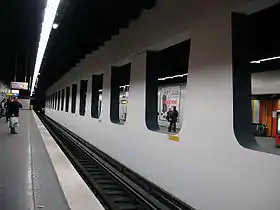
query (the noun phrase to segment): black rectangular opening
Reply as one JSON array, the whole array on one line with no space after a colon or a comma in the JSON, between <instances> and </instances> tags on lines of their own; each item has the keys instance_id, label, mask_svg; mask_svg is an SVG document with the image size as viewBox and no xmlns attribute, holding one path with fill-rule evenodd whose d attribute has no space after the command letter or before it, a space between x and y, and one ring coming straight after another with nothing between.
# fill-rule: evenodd
<instances>
[{"instance_id":1,"label":"black rectangular opening","mask_svg":"<svg viewBox=\"0 0 280 210\"><path fill-rule=\"evenodd\" d=\"M58 92L56 92L55 95L55 110L57 110L58 100Z\"/></svg>"},{"instance_id":2,"label":"black rectangular opening","mask_svg":"<svg viewBox=\"0 0 280 210\"><path fill-rule=\"evenodd\" d=\"M89 81L85 80L81 80L80 83L80 101L79 114L82 116L86 115L85 114L86 101L87 91L87 82Z\"/></svg>"},{"instance_id":3,"label":"black rectangular opening","mask_svg":"<svg viewBox=\"0 0 280 210\"><path fill-rule=\"evenodd\" d=\"M101 103L101 98L100 94L102 94L103 78L103 74L99 75L93 75L92 78L92 97L91 112L91 116L94 118L98 118L100 117Z\"/></svg>"},{"instance_id":4,"label":"black rectangular opening","mask_svg":"<svg viewBox=\"0 0 280 210\"><path fill-rule=\"evenodd\" d=\"M76 103L77 89L77 84L72 84L72 99L71 108L71 112L74 113L76 112Z\"/></svg>"},{"instance_id":5,"label":"black rectangular opening","mask_svg":"<svg viewBox=\"0 0 280 210\"><path fill-rule=\"evenodd\" d=\"M113 123L122 124L124 124L126 120L127 114L126 107L127 109L128 95L128 89L130 81L130 77L131 63L118 67L111 67L111 92L110 113L110 118Z\"/></svg>"},{"instance_id":6,"label":"black rectangular opening","mask_svg":"<svg viewBox=\"0 0 280 210\"><path fill-rule=\"evenodd\" d=\"M60 91L61 93L61 91L59 89L58 94L58 103L57 108L58 112L60 109L60 105L61 95Z\"/></svg>"},{"instance_id":7,"label":"black rectangular opening","mask_svg":"<svg viewBox=\"0 0 280 210\"><path fill-rule=\"evenodd\" d=\"M66 98L65 111L68 112L69 110L69 103L70 91L70 87L66 87Z\"/></svg>"},{"instance_id":8,"label":"black rectangular opening","mask_svg":"<svg viewBox=\"0 0 280 210\"><path fill-rule=\"evenodd\" d=\"M56 108L55 107L55 93L53 93L52 96L52 109Z\"/></svg>"},{"instance_id":9,"label":"black rectangular opening","mask_svg":"<svg viewBox=\"0 0 280 210\"><path fill-rule=\"evenodd\" d=\"M64 106L65 92L65 91L66 90L62 89L62 93L61 104L61 111L63 111Z\"/></svg>"}]
</instances>

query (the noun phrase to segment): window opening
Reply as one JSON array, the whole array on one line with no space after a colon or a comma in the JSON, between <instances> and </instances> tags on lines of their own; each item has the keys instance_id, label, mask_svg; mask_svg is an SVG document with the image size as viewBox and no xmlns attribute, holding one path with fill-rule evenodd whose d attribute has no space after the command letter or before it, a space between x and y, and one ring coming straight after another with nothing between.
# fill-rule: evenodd
<instances>
[{"instance_id":1,"label":"window opening","mask_svg":"<svg viewBox=\"0 0 280 210\"><path fill-rule=\"evenodd\" d=\"M280 83L280 61L278 58L280 54L280 46L278 41L279 37L277 31L274 27L280 17L280 4L249 15L233 13L232 16L232 67L233 89L233 115L234 133L239 144L246 148L254 150L276 154L280 155L280 149L276 147L280 144L280 138L278 135L280 101L280 86L277 85ZM271 23L259 25L260 22Z\"/></svg>"},{"instance_id":2,"label":"window opening","mask_svg":"<svg viewBox=\"0 0 280 210\"><path fill-rule=\"evenodd\" d=\"M64 107L65 91L63 88L62 90L61 93L62 91L61 105L61 111L63 111Z\"/></svg>"},{"instance_id":3,"label":"window opening","mask_svg":"<svg viewBox=\"0 0 280 210\"><path fill-rule=\"evenodd\" d=\"M70 87L66 87L66 100L65 104L66 102L65 107L65 111L68 112L69 110L69 103L70 91Z\"/></svg>"},{"instance_id":4,"label":"window opening","mask_svg":"<svg viewBox=\"0 0 280 210\"><path fill-rule=\"evenodd\" d=\"M81 116L84 116L85 114L86 101L87 91L87 82L89 81L85 80L81 80L80 83L80 101L79 112Z\"/></svg>"},{"instance_id":5,"label":"window opening","mask_svg":"<svg viewBox=\"0 0 280 210\"><path fill-rule=\"evenodd\" d=\"M60 89L58 92L58 100L57 109L59 112L60 108L61 94L61 93Z\"/></svg>"},{"instance_id":6,"label":"window opening","mask_svg":"<svg viewBox=\"0 0 280 210\"><path fill-rule=\"evenodd\" d=\"M55 110L57 110L58 98L58 92L55 92Z\"/></svg>"},{"instance_id":7,"label":"window opening","mask_svg":"<svg viewBox=\"0 0 280 210\"><path fill-rule=\"evenodd\" d=\"M127 116L127 108L128 100L130 77L131 63L118 67L112 67L111 70L111 103L110 116L111 120L113 123L124 124L126 120Z\"/></svg>"},{"instance_id":8,"label":"window opening","mask_svg":"<svg viewBox=\"0 0 280 210\"><path fill-rule=\"evenodd\" d=\"M76 112L76 104L77 90L77 84L72 84L72 93L71 100L72 98L71 108L71 112L74 113Z\"/></svg>"},{"instance_id":9,"label":"window opening","mask_svg":"<svg viewBox=\"0 0 280 210\"><path fill-rule=\"evenodd\" d=\"M187 80L190 49L190 39L157 52L147 52L146 77L146 124L149 130L165 133L177 133L181 129L183 121L183 110Z\"/></svg>"},{"instance_id":10,"label":"window opening","mask_svg":"<svg viewBox=\"0 0 280 210\"><path fill-rule=\"evenodd\" d=\"M103 74L99 75L93 75L92 78L92 95L91 112L91 116L94 118L99 118L100 116L101 110L102 96L103 78Z\"/></svg>"},{"instance_id":11,"label":"window opening","mask_svg":"<svg viewBox=\"0 0 280 210\"><path fill-rule=\"evenodd\" d=\"M52 109L54 109L55 105L55 94L53 92L52 97Z\"/></svg>"}]
</instances>

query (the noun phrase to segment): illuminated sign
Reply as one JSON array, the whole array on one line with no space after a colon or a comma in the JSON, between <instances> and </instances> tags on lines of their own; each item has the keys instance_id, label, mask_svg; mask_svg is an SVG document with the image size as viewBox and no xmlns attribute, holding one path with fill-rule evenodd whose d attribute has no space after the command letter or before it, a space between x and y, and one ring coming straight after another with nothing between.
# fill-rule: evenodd
<instances>
[{"instance_id":1,"label":"illuminated sign","mask_svg":"<svg viewBox=\"0 0 280 210\"><path fill-rule=\"evenodd\" d=\"M19 94L19 90L12 90L12 94Z\"/></svg>"},{"instance_id":2,"label":"illuminated sign","mask_svg":"<svg viewBox=\"0 0 280 210\"><path fill-rule=\"evenodd\" d=\"M28 83L26 82L11 82L11 87L12 89L21 90L28 90Z\"/></svg>"}]
</instances>

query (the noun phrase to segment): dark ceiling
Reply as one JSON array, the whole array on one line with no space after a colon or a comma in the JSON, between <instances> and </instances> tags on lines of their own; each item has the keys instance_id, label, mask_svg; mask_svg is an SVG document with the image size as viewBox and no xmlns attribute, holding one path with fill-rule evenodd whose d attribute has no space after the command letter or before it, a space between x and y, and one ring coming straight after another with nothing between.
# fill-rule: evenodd
<instances>
[{"instance_id":1,"label":"dark ceiling","mask_svg":"<svg viewBox=\"0 0 280 210\"><path fill-rule=\"evenodd\" d=\"M122 0L118 1L114 0L86 0L82 1L72 1L67 4L61 3L60 11L56 21L59 25L58 29L52 32L42 65L41 69L41 73L39 77L38 88L37 92L44 90L57 80L74 66L88 54L96 50L115 35L119 34L120 28L127 28L130 22L140 17L140 16L144 9L150 9L154 7L156 3L156 0Z\"/></svg>"},{"instance_id":2,"label":"dark ceiling","mask_svg":"<svg viewBox=\"0 0 280 210\"><path fill-rule=\"evenodd\" d=\"M94 0L85 0L81 1L67 0L61 0L58 13L55 22L59 23L58 29L52 31L42 64L39 79L38 88L36 92L40 93L57 80L74 66L88 54L102 46L107 41L111 39L113 35L117 35L120 29L128 27L129 23L135 19L139 18L144 9L152 9L155 5L157 0ZM15 72L15 66L17 66L17 81L23 81L27 75L27 79L33 74L41 24L43 16L43 9L46 1L38 0L10 0L4 2L1 6L0 19L2 28L0 36L1 56L1 70L0 79L8 83L14 78ZM249 34L250 50L251 51L250 60L258 59L280 55L280 32L277 28L280 17L280 5L267 10L251 15L249 19L248 31L244 31L244 34ZM279 61L267 62L273 68L279 64Z\"/></svg>"},{"instance_id":3,"label":"dark ceiling","mask_svg":"<svg viewBox=\"0 0 280 210\"><path fill-rule=\"evenodd\" d=\"M1 65L0 76L0 80L7 84L16 77L17 81L21 81L28 80L33 71L40 31L43 14L43 10L45 6L45 1L33 0L9 0L1 2L0 17L1 32L0 35L0 47L1 51L0 58Z\"/></svg>"}]
</instances>

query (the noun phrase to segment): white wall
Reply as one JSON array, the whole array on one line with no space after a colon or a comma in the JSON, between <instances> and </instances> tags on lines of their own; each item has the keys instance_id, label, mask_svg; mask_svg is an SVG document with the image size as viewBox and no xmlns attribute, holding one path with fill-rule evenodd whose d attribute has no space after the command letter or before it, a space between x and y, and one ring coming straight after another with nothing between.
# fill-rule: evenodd
<instances>
[{"instance_id":1,"label":"white wall","mask_svg":"<svg viewBox=\"0 0 280 210\"><path fill-rule=\"evenodd\" d=\"M73 114L46 109L46 114L97 147L187 203L201 210L261 210L265 209L274 210L279 209L280 203L279 195L280 187L278 183L280 171L279 156L246 149L239 145L233 131L233 102L231 54L231 9L241 7L246 0L205 2L201 0L193 1L178 0L174 1L166 0L160 0L155 9L147 12L137 21L131 24L130 29L122 31L121 35L115 37L97 52L87 57L84 61L69 72L48 90L49 95L54 91L75 83L79 84L80 79L90 79L92 74L100 71L104 72L103 97L101 120L90 118L89 106L85 117ZM146 58L144 50L149 49L160 49L191 37L191 47L188 79L182 129L179 133L180 141L176 142L169 141L167 135L148 130L145 124L145 78ZM110 122L110 65L127 62L132 61L127 122L121 126ZM79 97L77 97L77 111L79 106ZM90 98L86 97L89 105Z\"/></svg>"}]
</instances>

